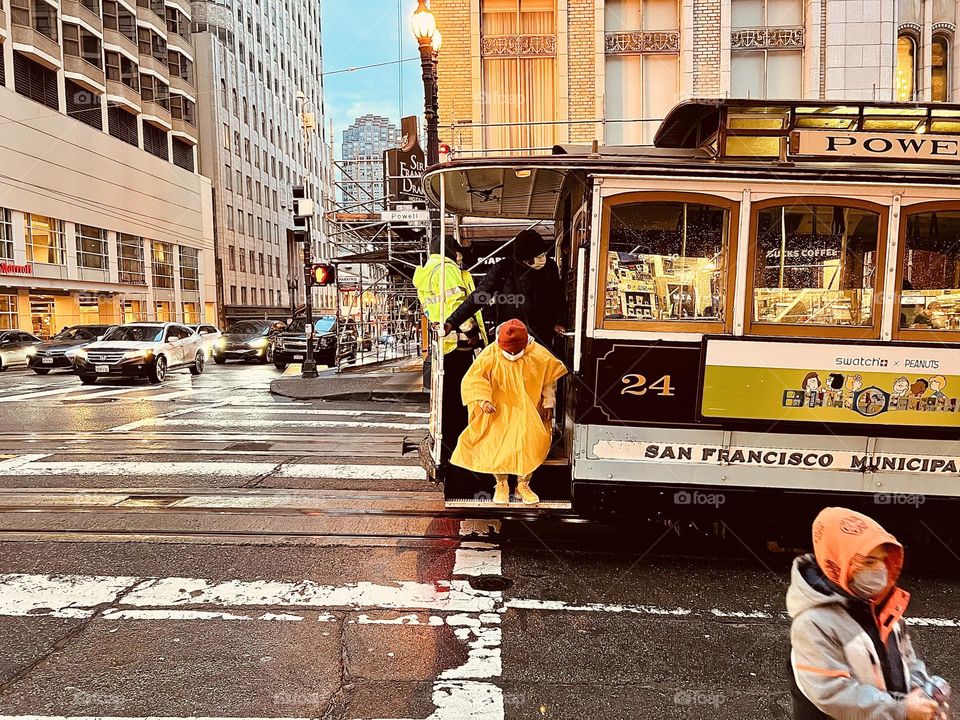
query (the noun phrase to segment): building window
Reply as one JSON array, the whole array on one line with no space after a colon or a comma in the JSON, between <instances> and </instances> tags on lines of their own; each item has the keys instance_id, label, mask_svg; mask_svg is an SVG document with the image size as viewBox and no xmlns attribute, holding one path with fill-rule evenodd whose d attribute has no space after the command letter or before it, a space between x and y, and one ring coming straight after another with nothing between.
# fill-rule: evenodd
<instances>
[{"instance_id":1,"label":"building window","mask_svg":"<svg viewBox=\"0 0 960 720\"><path fill-rule=\"evenodd\" d=\"M190 143L183 140L177 137L172 137L173 159L174 164L190 172L195 172L194 151L194 146Z\"/></svg>"},{"instance_id":2,"label":"building window","mask_svg":"<svg viewBox=\"0 0 960 720\"><path fill-rule=\"evenodd\" d=\"M175 319L172 314L173 304L168 301L157 301L155 304L155 318L157 322L171 322Z\"/></svg>"},{"instance_id":3,"label":"building window","mask_svg":"<svg viewBox=\"0 0 960 720\"><path fill-rule=\"evenodd\" d=\"M258 255L259 273L262 277L265 273L264 266L264 257L263 253L259 253Z\"/></svg>"},{"instance_id":4,"label":"building window","mask_svg":"<svg viewBox=\"0 0 960 720\"><path fill-rule=\"evenodd\" d=\"M190 325L197 324L200 322L199 309L198 303L188 302L184 302L182 305L182 309L183 323Z\"/></svg>"},{"instance_id":5,"label":"building window","mask_svg":"<svg viewBox=\"0 0 960 720\"><path fill-rule=\"evenodd\" d=\"M228 266L231 271L236 271L236 259L235 246L230 245L228 249Z\"/></svg>"},{"instance_id":6,"label":"building window","mask_svg":"<svg viewBox=\"0 0 960 720\"><path fill-rule=\"evenodd\" d=\"M103 270L108 269L108 254L106 236L106 231L95 227L77 224L77 262L79 267Z\"/></svg>"},{"instance_id":7,"label":"building window","mask_svg":"<svg viewBox=\"0 0 960 720\"><path fill-rule=\"evenodd\" d=\"M900 102L911 102L916 100L917 76L917 42L913 35L908 33L898 35L897 44L897 55L895 84L896 100Z\"/></svg>"},{"instance_id":8,"label":"building window","mask_svg":"<svg viewBox=\"0 0 960 720\"><path fill-rule=\"evenodd\" d=\"M931 100L935 102L948 102L950 98L950 43L947 37L941 33L932 37Z\"/></svg>"},{"instance_id":9,"label":"building window","mask_svg":"<svg viewBox=\"0 0 960 720\"><path fill-rule=\"evenodd\" d=\"M147 102L155 102L165 109L170 111L170 97L169 86L157 77L142 72L140 81L142 99Z\"/></svg>"},{"instance_id":10,"label":"building window","mask_svg":"<svg viewBox=\"0 0 960 720\"><path fill-rule=\"evenodd\" d=\"M557 114L556 69L556 0L484 0L481 5L481 46L483 89L483 122L492 126L485 129L485 144L487 148L510 149L549 149L556 143L556 125L508 125L518 123L551 122Z\"/></svg>"},{"instance_id":11,"label":"building window","mask_svg":"<svg viewBox=\"0 0 960 720\"><path fill-rule=\"evenodd\" d=\"M260 305L262 306L266 306L267 302L266 301L266 292L264 288L260 288Z\"/></svg>"},{"instance_id":12,"label":"building window","mask_svg":"<svg viewBox=\"0 0 960 720\"><path fill-rule=\"evenodd\" d=\"M255 254L254 250L249 250L249 270L250 274L256 274Z\"/></svg>"},{"instance_id":13,"label":"building window","mask_svg":"<svg viewBox=\"0 0 960 720\"><path fill-rule=\"evenodd\" d=\"M124 300L123 305L123 320L125 323L140 322L147 320L146 311L146 306L145 302L138 300Z\"/></svg>"},{"instance_id":14,"label":"building window","mask_svg":"<svg viewBox=\"0 0 960 720\"><path fill-rule=\"evenodd\" d=\"M103 65L101 43L98 37L81 26L63 23L63 51L65 56L80 58L98 69L102 69Z\"/></svg>"},{"instance_id":15,"label":"building window","mask_svg":"<svg viewBox=\"0 0 960 720\"><path fill-rule=\"evenodd\" d=\"M242 209L238 207L237 214L237 231L242 234L244 231L244 215Z\"/></svg>"},{"instance_id":16,"label":"building window","mask_svg":"<svg viewBox=\"0 0 960 720\"><path fill-rule=\"evenodd\" d=\"M137 116L115 105L108 105L108 126L110 135L130 144L134 146L139 146L139 140Z\"/></svg>"},{"instance_id":17,"label":"building window","mask_svg":"<svg viewBox=\"0 0 960 720\"><path fill-rule=\"evenodd\" d=\"M239 252L239 269L241 273L246 273L246 256L244 250L241 248Z\"/></svg>"},{"instance_id":18,"label":"building window","mask_svg":"<svg viewBox=\"0 0 960 720\"><path fill-rule=\"evenodd\" d=\"M245 287L241 287L241 301L243 305L247 305L248 304L247 293L247 288Z\"/></svg>"},{"instance_id":19,"label":"building window","mask_svg":"<svg viewBox=\"0 0 960 720\"><path fill-rule=\"evenodd\" d=\"M108 51L105 53L106 63L106 79L109 81L121 82L137 92L140 93L140 79L139 66L124 55L117 52Z\"/></svg>"},{"instance_id":20,"label":"building window","mask_svg":"<svg viewBox=\"0 0 960 720\"><path fill-rule=\"evenodd\" d=\"M679 8L676 0L608 0L604 7L605 41L605 144L651 144L660 121L677 102L679 91ZM617 122L626 119L634 122Z\"/></svg>"},{"instance_id":21,"label":"building window","mask_svg":"<svg viewBox=\"0 0 960 720\"><path fill-rule=\"evenodd\" d=\"M872 206L831 205L820 200L805 202L797 200L787 204L765 203L755 210L752 282L752 332L762 334L801 334L828 335L824 327L851 328L871 328L876 324L875 304L880 300L878 284L877 259L879 238L885 237L886 212Z\"/></svg>"},{"instance_id":22,"label":"building window","mask_svg":"<svg viewBox=\"0 0 960 720\"><path fill-rule=\"evenodd\" d=\"M193 84L193 62L184 55L174 50L170 49L168 52L168 68L171 75L182 79L188 83Z\"/></svg>"},{"instance_id":23,"label":"building window","mask_svg":"<svg viewBox=\"0 0 960 720\"><path fill-rule=\"evenodd\" d=\"M59 109L57 73L48 69L15 50L14 55L14 87L16 92L48 107L55 110Z\"/></svg>"},{"instance_id":24,"label":"building window","mask_svg":"<svg viewBox=\"0 0 960 720\"><path fill-rule=\"evenodd\" d=\"M143 146L144 150L164 160L169 160L169 150L166 130L156 126L149 122L143 122Z\"/></svg>"},{"instance_id":25,"label":"building window","mask_svg":"<svg viewBox=\"0 0 960 720\"><path fill-rule=\"evenodd\" d=\"M38 215L24 214L25 225L27 260L31 262L58 265L66 265L66 254L63 221Z\"/></svg>"},{"instance_id":26,"label":"building window","mask_svg":"<svg viewBox=\"0 0 960 720\"><path fill-rule=\"evenodd\" d=\"M602 318L604 328L634 329L653 328L666 322L669 330L720 331L728 324L728 286L732 281L732 251L729 238L735 205L714 199L685 201L648 196L637 201L628 196L611 203L609 207L605 276L601 282L605 295Z\"/></svg>"},{"instance_id":27,"label":"building window","mask_svg":"<svg viewBox=\"0 0 960 720\"><path fill-rule=\"evenodd\" d=\"M732 0L731 10L732 26L731 51L731 96L751 98L802 98L802 56L804 44L803 9L802 0Z\"/></svg>"},{"instance_id":28,"label":"building window","mask_svg":"<svg viewBox=\"0 0 960 720\"><path fill-rule=\"evenodd\" d=\"M13 294L0 294L0 330L18 329L20 324L17 302L17 295Z\"/></svg>"},{"instance_id":29,"label":"building window","mask_svg":"<svg viewBox=\"0 0 960 720\"><path fill-rule=\"evenodd\" d=\"M221 103L222 107L226 109L228 106L226 81L222 78L220 82L221 86Z\"/></svg>"},{"instance_id":30,"label":"building window","mask_svg":"<svg viewBox=\"0 0 960 720\"><path fill-rule=\"evenodd\" d=\"M152 261L153 283L154 287L159 288L170 289L174 289L174 264L173 245L159 241L153 241L152 246Z\"/></svg>"},{"instance_id":31,"label":"building window","mask_svg":"<svg viewBox=\"0 0 960 720\"><path fill-rule=\"evenodd\" d=\"M231 148L230 129L227 124L223 124L223 145L228 152Z\"/></svg>"},{"instance_id":32,"label":"building window","mask_svg":"<svg viewBox=\"0 0 960 720\"><path fill-rule=\"evenodd\" d=\"M118 232L117 243L119 274L118 281L123 284L140 285L146 285L144 254L144 243L141 237Z\"/></svg>"},{"instance_id":33,"label":"building window","mask_svg":"<svg viewBox=\"0 0 960 720\"><path fill-rule=\"evenodd\" d=\"M58 43L58 35L57 30L59 25L56 8L43 0L11 0L11 24L29 27L53 41Z\"/></svg>"},{"instance_id":34,"label":"building window","mask_svg":"<svg viewBox=\"0 0 960 720\"><path fill-rule=\"evenodd\" d=\"M960 234L960 210L938 210L909 214L906 220L900 296L900 309L899 326L901 330L936 331L960 331L960 244L956 241Z\"/></svg>"},{"instance_id":35,"label":"building window","mask_svg":"<svg viewBox=\"0 0 960 720\"><path fill-rule=\"evenodd\" d=\"M180 246L180 269L181 289L187 291L199 291L199 251L194 248Z\"/></svg>"},{"instance_id":36,"label":"building window","mask_svg":"<svg viewBox=\"0 0 960 720\"><path fill-rule=\"evenodd\" d=\"M226 205L226 221L227 229L232 230L234 229L233 209L231 205Z\"/></svg>"},{"instance_id":37,"label":"building window","mask_svg":"<svg viewBox=\"0 0 960 720\"><path fill-rule=\"evenodd\" d=\"M237 304L237 290L236 286L230 285L230 302L233 306Z\"/></svg>"},{"instance_id":38,"label":"building window","mask_svg":"<svg viewBox=\"0 0 960 720\"><path fill-rule=\"evenodd\" d=\"M138 42L135 16L116 0L103 0L102 6L104 28L114 30L118 32L134 43Z\"/></svg>"},{"instance_id":39,"label":"building window","mask_svg":"<svg viewBox=\"0 0 960 720\"><path fill-rule=\"evenodd\" d=\"M166 67L168 61L167 54L167 44L165 39L155 32L148 28L142 26L138 28L138 46L140 55L145 56L151 56Z\"/></svg>"},{"instance_id":40,"label":"building window","mask_svg":"<svg viewBox=\"0 0 960 720\"><path fill-rule=\"evenodd\" d=\"M65 79L65 94L67 114L76 119L98 130L102 130L101 97L69 79Z\"/></svg>"},{"instance_id":41,"label":"building window","mask_svg":"<svg viewBox=\"0 0 960 720\"><path fill-rule=\"evenodd\" d=\"M0 208L0 258L10 260L14 259L13 252L13 229L10 210L5 208Z\"/></svg>"},{"instance_id":42,"label":"building window","mask_svg":"<svg viewBox=\"0 0 960 720\"><path fill-rule=\"evenodd\" d=\"M195 109L195 103L183 95L170 95L170 106L171 116L175 119L179 119L192 126L196 126Z\"/></svg>"}]
</instances>

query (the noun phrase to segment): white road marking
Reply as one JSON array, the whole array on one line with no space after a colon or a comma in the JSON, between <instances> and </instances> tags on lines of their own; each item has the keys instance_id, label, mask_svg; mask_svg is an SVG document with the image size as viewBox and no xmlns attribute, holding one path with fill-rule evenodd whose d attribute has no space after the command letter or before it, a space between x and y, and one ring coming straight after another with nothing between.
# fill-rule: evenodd
<instances>
[{"instance_id":1,"label":"white road marking","mask_svg":"<svg viewBox=\"0 0 960 720\"><path fill-rule=\"evenodd\" d=\"M319 609L338 608L416 609L461 613L492 613L500 595L473 590L467 582L455 580L426 583L399 581L392 584L361 582L337 586L324 585L310 581L292 582L266 581L217 581L199 578L150 578L67 575L0 574L0 616L48 616L62 618L88 618L95 614L97 606L116 602L118 610L158 610L202 606L221 608L254 607ZM121 591L136 586L118 601Z\"/></svg>"},{"instance_id":2,"label":"white road marking","mask_svg":"<svg viewBox=\"0 0 960 720\"><path fill-rule=\"evenodd\" d=\"M463 543L456 551L453 575L479 576L484 575L501 575L501 553L499 549L492 545L485 543Z\"/></svg>"},{"instance_id":3,"label":"white road marking","mask_svg":"<svg viewBox=\"0 0 960 720\"><path fill-rule=\"evenodd\" d=\"M153 424L156 421L163 421L167 419L176 417L193 412L195 408L190 407L179 409L144 419L111 428L108 432L113 433L125 433L138 428ZM232 400L225 400L209 403L206 407L213 408L221 407L228 404Z\"/></svg>"},{"instance_id":4,"label":"white road marking","mask_svg":"<svg viewBox=\"0 0 960 720\"><path fill-rule=\"evenodd\" d=\"M17 402L52 396L65 394L73 392L82 392L87 390L87 387L80 385L71 385L69 387L43 391L31 392L15 395L0 397L0 403L6 403Z\"/></svg>"},{"instance_id":5,"label":"white road marking","mask_svg":"<svg viewBox=\"0 0 960 720\"><path fill-rule=\"evenodd\" d=\"M421 480L426 478L424 469L414 465L312 464L283 465L277 470L277 464L270 462L150 462L136 461L41 461L48 455L26 455L0 463L0 476L141 476L156 476L161 478L171 476L196 477L252 477L268 474L272 477L283 478L405 480Z\"/></svg>"},{"instance_id":6,"label":"white road marking","mask_svg":"<svg viewBox=\"0 0 960 720\"><path fill-rule=\"evenodd\" d=\"M120 387L120 388L105 386L103 390L85 387L77 391L83 391L83 394L62 399L67 402L88 400L111 396L131 394L137 392L150 391L152 387L146 386L138 385L136 386ZM137 400L148 399L146 396Z\"/></svg>"},{"instance_id":7,"label":"white road marking","mask_svg":"<svg viewBox=\"0 0 960 720\"><path fill-rule=\"evenodd\" d=\"M177 610L108 610L101 615L103 620L175 620L179 621L192 620L261 621L280 622L300 622L305 619L301 616L286 614L264 613L258 616L240 615L232 613L222 612ZM331 622L336 620L335 616L328 614L322 614L316 619L321 622Z\"/></svg>"},{"instance_id":8,"label":"white road marking","mask_svg":"<svg viewBox=\"0 0 960 720\"><path fill-rule=\"evenodd\" d=\"M380 410L341 409L339 410L329 409L303 408L304 409L288 408L285 404L281 406L260 405L256 406L267 414L325 415L350 417L362 415L410 417L429 417L429 412ZM249 408L242 405L233 405L212 410L205 406L196 408L195 413L207 413L211 412L249 414Z\"/></svg>"}]
</instances>

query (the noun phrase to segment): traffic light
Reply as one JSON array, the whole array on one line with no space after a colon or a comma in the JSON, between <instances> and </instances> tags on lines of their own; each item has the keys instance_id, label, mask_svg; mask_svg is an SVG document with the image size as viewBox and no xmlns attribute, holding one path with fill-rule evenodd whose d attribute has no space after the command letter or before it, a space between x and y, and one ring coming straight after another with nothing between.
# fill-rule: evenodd
<instances>
[{"instance_id":1,"label":"traffic light","mask_svg":"<svg viewBox=\"0 0 960 720\"><path fill-rule=\"evenodd\" d=\"M335 267L330 264L315 264L309 267L309 281L311 285L322 287L332 285L336 282L336 276Z\"/></svg>"},{"instance_id":2,"label":"traffic light","mask_svg":"<svg viewBox=\"0 0 960 720\"><path fill-rule=\"evenodd\" d=\"M302 185L296 185L292 187L293 207L293 225L295 231L306 231L308 228L308 221L315 213L314 201L306 196L306 187Z\"/></svg>"}]
</instances>

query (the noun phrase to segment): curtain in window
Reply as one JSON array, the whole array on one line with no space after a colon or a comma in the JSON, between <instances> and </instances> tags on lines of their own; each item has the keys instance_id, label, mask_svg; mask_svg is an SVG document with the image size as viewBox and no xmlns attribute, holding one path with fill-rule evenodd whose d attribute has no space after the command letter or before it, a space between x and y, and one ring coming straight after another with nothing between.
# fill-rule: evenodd
<instances>
[{"instance_id":1,"label":"curtain in window","mask_svg":"<svg viewBox=\"0 0 960 720\"><path fill-rule=\"evenodd\" d=\"M950 98L949 83L950 49L949 41L942 35L935 35L932 39L931 99L935 102L947 102Z\"/></svg>"},{"instance_id":2,"label":"curtain in window","mask_svg":"<svg viewBox=\"0 0 960 720\"><path fill-rule=\"evenodd\" d=\"M902 102L908 102L915 99L916 56L916 43L910 35L899 35L897 44L896 87L896 100Z\"/></svg>"}]
</instances>

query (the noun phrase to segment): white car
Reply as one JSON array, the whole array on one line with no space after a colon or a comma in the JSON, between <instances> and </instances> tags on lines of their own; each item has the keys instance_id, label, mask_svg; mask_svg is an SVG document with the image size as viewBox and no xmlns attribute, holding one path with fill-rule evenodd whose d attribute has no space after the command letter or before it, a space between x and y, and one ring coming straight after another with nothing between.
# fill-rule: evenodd
<instances>
[{"instance_id":1,"label":"white car","mask_svg":"<svg viewBox=\"0 0 960 720\"><path fill-rule=\"evenodd\" d=\"M216 326L209 324L197 324L188 326L197 332L201 338L204 351L208 360L212 355L219 339L224 335Z\"/></svg>"},{"instance_id":2,"label":"white car","mask_svg":"<svg viewBox=\"0 0 960 720\"><path fill-rule=\"evenodd\" d=\"M201 336L192 328L178 323L142 322L117 326L108 331L101 340L93 343L78 351L74 357L75 370L84 384L94 384L99 377L146 377L154 384L161 383L171 369L187 367L193 375L200 375L203 371L207 357Z\"/></svg>"}]
</instances>

